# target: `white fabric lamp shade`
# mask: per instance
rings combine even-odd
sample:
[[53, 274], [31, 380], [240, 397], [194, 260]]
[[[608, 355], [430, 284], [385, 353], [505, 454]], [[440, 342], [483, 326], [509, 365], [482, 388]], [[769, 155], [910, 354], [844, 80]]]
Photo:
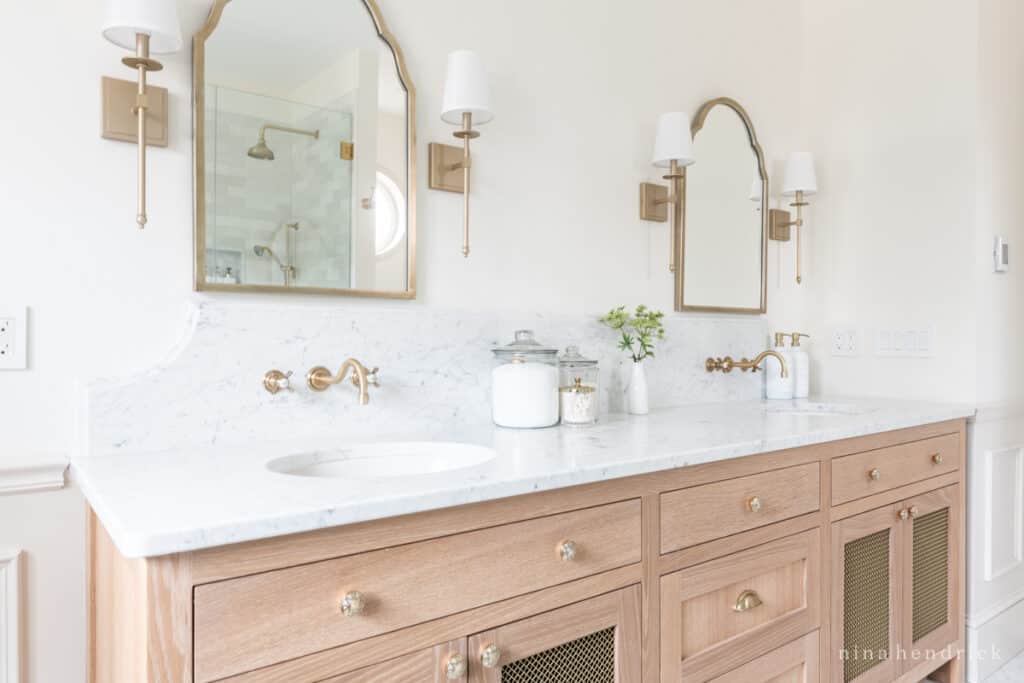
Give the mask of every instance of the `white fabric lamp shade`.
[[474, 52], [467, 50], [456, 50], [448, 55], [446, 77], [441, 118], [446, 122], [455, 125], [461, 125], [464, 112], [472, 114], [473, 124], [484, 124], [493, 119], [487, 75], [479, 56]]
[[810, 152], [796, 152], [790, 154], [786, 162], [783, 187], [783, 195], [790, 197], [801, 191], [805, 195], [813, 195], [818, 191], [813, 156]]
[[136, 34], [145, 34], [150, 36], [150, 51], [157, 54], [178, 52], [182, 45], [182, 38], [176, 0], [108, 0], [105, 20], [102, 31], [105, 38], [116, 45], [128, 50], [136, 50]]
[[665, 168], [670, 166], [672, 161], [678, 162], [680, 166], [688, 166], [694, 163], [693, 147], [689, 116], [686, 112], [669, 112], [661, 114], [658, 120], [652, 164], [658, 167]]

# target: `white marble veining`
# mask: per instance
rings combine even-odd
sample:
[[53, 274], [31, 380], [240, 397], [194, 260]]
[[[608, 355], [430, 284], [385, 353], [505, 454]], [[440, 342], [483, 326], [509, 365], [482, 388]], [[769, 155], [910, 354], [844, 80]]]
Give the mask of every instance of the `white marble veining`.
[[[310, 437], [360, 439], [407, 430], [442, 439], [452, 424], [466, 427], [489, 422], [492, 347], [510, 342], [516, 329], [534, 329], [539, 342], [561, 348], [573, 344], [602, 363], [603, 412], [623, 410], [620, 364], [626, 355], [616, 349], [618, 335], [591, 317], [521, 313], [479, 313], [437, 310], [412, 303], [388, 307], [354, 306], [336, 302], [291, 304], [200, 301], [171, 360], [134, 378], [95, 382], [88, 386], [80, 420], [84, 435], [77, 451], [82, 455], [236, 445]], [[648, 365], [653, 408], [707, 402], [754, 400], [761, 396], [762, 376], [739, 372], [708, 374], [702, 366], [707, 355], [753, 355], [767, 346], [766, 322], [760, 318], [707, 318], [667, 315], [667, 336]], [[292, 372], [297, 386], [310, 368], [322, 364], [335, 371], [348, 355], [381, 369], [381, 387], [373, 391], [371, 405], [360, 408], [349, 384], [316, 394], [299, 385], [295, 391], [269, 395], [260, 384], [264, 373], [273, 368]]]
[[[362, 432], [356, 436], [259, 442], [259, 446], [193, 446], [148, 453], [128, 446], [115, 453], [75, 458], [72, 473], [122, 553], [129, 557], [152, 556], [228, 544], [645, 473], [926, 424], [973, 415], [973, 408], [951, 405], [873, 400], [830, 402], [858, 408], [842, 413], [768, 411], [759, 400], [657, 409], [645, 417], [609, 416], [593, 427], [562, 427], [528, 432], [493, 428], [474, 410], [475, 424], [460, 411], [441, 410], [434, 425], [423, 423], [405, 430], [393, 423], [387, 432]], [[269, 471], [265, 463], [276, 457], [359, 442], [438, 438], [493, 447], [498, 456], [482, 465], [448, 472], [356, 482], [337, 478], [302, 477]], [[376, 398], [382, 412], [375, 415], [365, 408], [367, 419], [386, 420], [391, 395], [381, 391]], [[318, 411], [307, 405], [287, 411], [289, 421], [298, 419], [301, 411]], [[452, 372], [475, 373], [480, 366], [454, 366]], [[349, 422], [359, 413], [344, 410], [339, 421]], [[132, 436], [143, 444], [152, 442], [143, 432]], [[422, 406], [423, 415], [432, 411], [429, 401]], [[226, 419], [249, 420], [241, 414]], [[350, 394], [344, 400], [356, 404]]]

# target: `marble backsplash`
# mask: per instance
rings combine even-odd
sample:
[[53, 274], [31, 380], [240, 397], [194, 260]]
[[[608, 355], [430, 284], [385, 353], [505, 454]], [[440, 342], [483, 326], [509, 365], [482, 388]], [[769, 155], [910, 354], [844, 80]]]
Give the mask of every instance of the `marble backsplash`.
[[[80, 417], [81, 455], [272, 442], [389, 437], [444, 438], [451, 428], [469, 429], [490, 425], [491, 348], [510, 342], [516, 329], [534, 329], [539, 342], [561, 348], [575, 343], [585, 355], [601, 361], [602, 412], [623, 412], [627, 357], [616, 348], [616, 333], [587, 316], [439, 310], [418, 305], [382, 307], [205, 301], [194, 304], [186, 334], [168, 362], [129, 379], [95, 381], [86, 388]], [[648, 364], [651, 408], [761, 398], [762, 373], [706, 373], [703, 360], [710, 355], [748, 356], [766, 347], [766, 322], [760, 318], [704, 318], [669, 314], [665, 321], [667, 335]], [[371, 389], [371, 404], [359, 406], [355, 388], [346, 382], [319, 394], [306, 388], [303, 377], [309, 368], [322, 364], [334, 371], [351, 355], [369, 367], [380, 366], [381, 387]], [[271, 395], [262, 386], [263, 373], [273, 368], [293, 372], [293, 390]]]

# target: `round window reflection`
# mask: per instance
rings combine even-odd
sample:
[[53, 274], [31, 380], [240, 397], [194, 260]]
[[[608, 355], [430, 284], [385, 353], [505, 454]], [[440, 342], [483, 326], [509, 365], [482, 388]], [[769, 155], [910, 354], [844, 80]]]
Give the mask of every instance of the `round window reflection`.
[[379, 170], [376, 174], [376, 189], [374, 198], [376, 227], [376, 256], [382, 256], [388, 254], [401, 244], [406, 234], [406, 217], [404, 211], [404, 199], [398, 186], [389, 176]]

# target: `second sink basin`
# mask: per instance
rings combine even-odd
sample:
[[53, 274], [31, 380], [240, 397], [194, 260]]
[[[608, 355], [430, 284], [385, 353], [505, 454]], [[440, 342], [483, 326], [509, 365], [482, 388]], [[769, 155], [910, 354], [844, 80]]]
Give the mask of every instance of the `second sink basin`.
[[490, 448], [469, 444], [446, 442], [386, 442], [374, 444], [365, 444], [289, 455], [271, 460], [265, 465], [273, 472], [297, 476], [371, 480], [442, 473], [471, 467], [488, 462], [496, 456], [496, 452]]

